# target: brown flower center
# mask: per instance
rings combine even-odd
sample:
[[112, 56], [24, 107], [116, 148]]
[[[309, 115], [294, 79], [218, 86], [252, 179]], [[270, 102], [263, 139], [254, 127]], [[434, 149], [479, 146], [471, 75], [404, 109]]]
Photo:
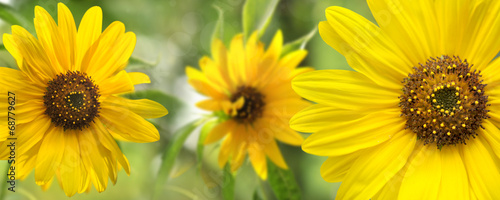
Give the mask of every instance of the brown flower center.
[[480, 71], [472, 70], [467, 61], [467, 60], [462, 61], [459, 57], [442, 56], [437, 58], [431, 58], [426, 63], [414, 68], [414, 72], [404, 79], [403, 95], [399, 96], [402, 115], [407, 119], [406, 124], [406, 128], [417, 134], [417, 138], [423, 140], [424, 144], [435, 143], [440, 150], [445, 145], [466, 144], [467, 140], [478, 135], [476, 131], [479, 127], [484, 128], [481, 124], [484, 119], [488, 118], [487, 102], [489, 97], [484, 94], [484, 87], [487, 85], [482, 83]]
[[231, 102], [235, 102], [242, 97], [244, 98], [244, 105], [237, 110], [237, 114], [233, 117], [237, 122], [242, 123], [251, 123], [262, 116], [263, 114], [265, 104], [264, 99], [264, 95], [263, 95], [253, 87], [246, 86], [242, 86], [237, 89], [236, 93], [233, 94], [231, 98]]
[[52, 122], [57, 126], [62, 126], [64, 130], [73, 129], [73, 130], [87, 128], [94, 118], [99, 116], [99, 107], [100, 109], [99, 99], [100, 95], [98, 86], [94, 84], [92, 80], [84, 73], [77, 71], [74, 72], [70, 71], [65, 74], [60, 74], [55, 78], [48, 82], [47, 90], [44, 96], [45, 114], [49, 116]]

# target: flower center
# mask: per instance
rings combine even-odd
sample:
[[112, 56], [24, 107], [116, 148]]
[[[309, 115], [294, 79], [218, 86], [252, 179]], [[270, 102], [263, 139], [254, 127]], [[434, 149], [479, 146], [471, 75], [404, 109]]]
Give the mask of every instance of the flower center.
[[480, 127], [484, 129], [481, 124], [484, 119], [489, 118], [487, 114], [489, 110], [486, 110], [488, 98], [483, 91], [486, 84], [482, 84], [480, 71], [472, 70], [466, 60], [462, 61], [459, 57], [442, 56], [437, 58], [431, 58], [426, 63], [414, 68], [414, 72], [404, 79], [403, 95], [399, 96], [402, 115], [407, 119], [405, 128], [410, 130], [417, 134], [417, 138], [423, 140], [424, 144], [435, 143], [440, 150], [445, 145], [465, 144], [468, 139], [473, 138], [477, 135], [476, 130]]
[[60, 74], [55, 78], [48, 82], [47, 90], [44, 96], [45, 114], [49, 116], [52, 122], [57, 126], [62, 126], [64, 130], [73, 129], [73, 130], [87, 128], [94, 118], [99, 116], [99, 110], [100, 106], [99, 101], [100, 96], [98, 86], [94, 84], [92, 80], [84, 73], [77, 71], [74, 72], [70, 71], [65, 74]]
[[264, 96], [254, 88], [246, 86], [242, 86], [238, 88], [236, 93], [231, 96], [231, 102], [236, 102], [239, 98], [244, 97], [244, 105], [237, 110], [237, 114], [233, 117], [237, 122], [242, 123], [252, 123], [258, 118], [262, 117], [263, 112], [265, 104], [264, 100]]

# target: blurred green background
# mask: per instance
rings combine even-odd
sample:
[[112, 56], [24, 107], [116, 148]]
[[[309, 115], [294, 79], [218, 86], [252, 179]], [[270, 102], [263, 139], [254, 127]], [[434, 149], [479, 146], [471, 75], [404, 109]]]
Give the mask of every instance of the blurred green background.
[[[23, 27], [34, 33], [33, 19], [35, 5], [40, 5], [55, 17], [57, 13], [57, 2], [63, 2], [70, 8], [78, 25], [85, 11], [93, 6], [99, 6], [103, 9], [104, 28], [113, 21], [123, 21], [127, 30], [137, 34], [137, 44], [127, 71], [140, 71], [149, 75], [153, 83], [146, 85], [140, 85], [132, 98], [150, 98], [163, 104], [170, 112], [167, 116], [153, 121], [160, 131], [161, 141], [144, 144], [120, 142], [122, 150], [129, 160], [132, 174], [128, 176], [121, 170], [116, 185], [109, 184], [106, 191], [99, 194], [94, 189], [88, 194], [77, 194], [71, 199], [150, 199], [161, 160], [162, 151], [171, 139], [175, 130], [207, 113], [194, 107], [194, 103], [205, 98], [198, 94], [187, 84], [184, 69], [187, 65], [198, 67], [198, 60], [204, 55], [210, 55], [209, 46], [212, 33], [219, 15], [213, 5], [220, 7], [224, 14], [224, 40], [227, 44], [233, 35], [242, 31], [241, 14], [244, 0], [50, 0], [46, 1], [24, 0], [1, 0], [4, 11], [15, 15]], [[188, 139], [176, 162], [170, 178], [164, 186], [163, 198], [168, 199], [222, 199], [221, 189], [223, 181], [222, 171], [217, 167], [218, 144], [206, 146], [201, 171], [197, 167], [196, 146], [199, 130], [196, 130]], [[325, 9], [330, 6], [340, 6], [348, 8], [374, 21], [365, 0], [282, 0], [277, 7], [272, 21], [262, 40], [267, 44], [276, 30], [282, 29], [286, 43], [304, 36], [317, 26], [318, 22], [325, 20]], [[334, 199], [340, 183], [327, 183], [320, 177], [320, 166], [326, 158], [309, 155], [301, 151], [300, 147], [280, 145], [282, 151], [302, 190], [303, 199]], [[318, 69], [350, 69], [343, 56], [338, 53], [323, 42], [317, 33], [305, 48], [310, 52], [308, 56], [301, 66], [312, 66]], [[236, 174], [235, 199], [252, 199], [256, 190], [265, 199], [275, 199], [268, 182], [259, 181], [248, 160]], [[23, 199], [68, 199], [55, 181], [46, 193], [35, 184], [33, 173], [25, 180], [17, 183], [16, 193], [9, 192], [6, 186], [0, 189], [0, 193], [8, 192], [4, 198], [12, 200]], [[0, 66], [16, 68], [14, 60], [6, 50], [0, 50]], [[9, 22], [0, 21], [0, 32], [11, 33]], [[6, 171], [6, 161], [0, 161], [0, 171]], [[6, 180], [5, 173], [1, 173], [0, 180]]]

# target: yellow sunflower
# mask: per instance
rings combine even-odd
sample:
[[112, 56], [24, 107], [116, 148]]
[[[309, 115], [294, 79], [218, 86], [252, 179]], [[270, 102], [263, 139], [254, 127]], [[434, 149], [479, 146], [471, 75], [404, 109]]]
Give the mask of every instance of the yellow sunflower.
[[[34, 23], [38, 39], [20, 26], [12, 26], [12, 35], [4, 33], [3, 40], [5, 46], [15, 59], [20, 70], [0, 67], [0, 91], [2, 96], [0, 117], [2, 134], [0, 134], [0, 157], [6, 160], [10, 152], [6, 146], [14, 141], [16, 146], [15, 169], [16, 179], [23, 179], [34, 169], [36, 183], [45, 188], [49, 186], [55, 175], [68, 197], [78, 192], [90, 191], [92, 183], [99, 193], [106, 189], [109, 177], [115, 185], [118, 171], [122, 166], [129, 175], [130, 165], [114, 139], [136, 142], [154, 142], [160, 138], [156, 127], [144, 119], [161, 117], [167, 114], [167, 110], [158, 103], [148, 100], [128, 100], [117, 95], [132, 92], [135, 84], [149, 83], [148, 75], [135, 72], [127, 73], [124, 69], [134, 49], [136, 38], [134, 33], [126, 31], [122, 22], [114, 22], [101, 33], [102, 25], [102, 10], [98, 7], [92, 7], [85, 14], [77, 30], [72, 14], [64, 4], [58, 3], [58, 25], [42, 7], [36, 7]], [[6, 123], [8, 116], [10, 121], [15, 121], [15, 140], [6, 140], [10, 133]], [[15, 105], [11, 115], [7, 113], [7, 94], [15, 97]]]
[[220, 40], [215, 40], [212, 44], [212, 58], [206, 57], [201, 58], [199, 62], [201, 71], [190, 67], [186, 68], [189, 83], [199, 92], [209, 97], [209, 99], [196, 103], [200, 108], [217, 113], [227, 119], [212, 129], [204, 142], [209, 144], [224, 138], [220, 150], [218, 162], [221, 169], [230, 160], [231, 170], [235, 171], [241, 166], [246, 157], [247, 151], [254, 169], [261, 179], [267, 179], [267, 166], [266, 156], [279, 167], [287, 169], [287, 166], [282, 156], [275, 139], [291, 145], [300, 145], [303, 141], [301, 135], [289, 128], [288, 122], [292, 115], [310, 104], [297, 95], [293, 90], [290, 83], [292, 78], [301, 73], [312, 70], [311, 68], [296, 68], [305, 57], [308, 51], [303, 50], [297, 50], [281, 57], [283, 42], [282, 32], [278, 30], [267, 50], [264, 50], [264, 44], [258, 41], [258, 32], [253, 33], [244, 45], [243, 34], [236, 35], [232, 40], [228, 51]]
[[327, 21], [319, 23], [319, 32], [324, 41], [345, 56], [349, 64], [355, 71], [333, 70], [316, 71], [298, 76], [292, 83], [294, 89], [299, 95], [318, 103], [300, 112], [291, 119], [291, 127], [297, 131], [312, 132], [302, 146], [303, 150], [312, 154], [329, 157], [320, 169], [325, 181], [342, 183], [336, 196], [340, 199], [500, 199], [500, 192], [498, 188], [500, 160], [500, 75], [500, 59], [494, 59], [500, 49], [500, 1], [488, 0], [468, 1], [436, 0], [403, 1], [397, 0], [368, 0], [368, 4], [377, 22], [378, 26], [350, 10], [339, 7], [331, 7], [326, 10]]

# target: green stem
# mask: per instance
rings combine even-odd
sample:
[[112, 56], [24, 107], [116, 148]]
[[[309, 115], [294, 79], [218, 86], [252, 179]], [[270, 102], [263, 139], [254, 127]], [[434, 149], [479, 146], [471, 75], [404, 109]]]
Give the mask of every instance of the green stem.
[[193, 131], [200, 125], [206, 122], [210, 118], [202, 118], [202, 119], [194, 121], [186, 125], [180, 129], [176, 132], [174, 138], [170, 141], [165, 150], [163, 154], [162, 161], [156, 181], [154, 189], [153, 199], [161, 199], [161, 195], [163, 190], [163, 187], [168, 179], [175, 162], [176, 158], [183, 146], [186, 140]]

